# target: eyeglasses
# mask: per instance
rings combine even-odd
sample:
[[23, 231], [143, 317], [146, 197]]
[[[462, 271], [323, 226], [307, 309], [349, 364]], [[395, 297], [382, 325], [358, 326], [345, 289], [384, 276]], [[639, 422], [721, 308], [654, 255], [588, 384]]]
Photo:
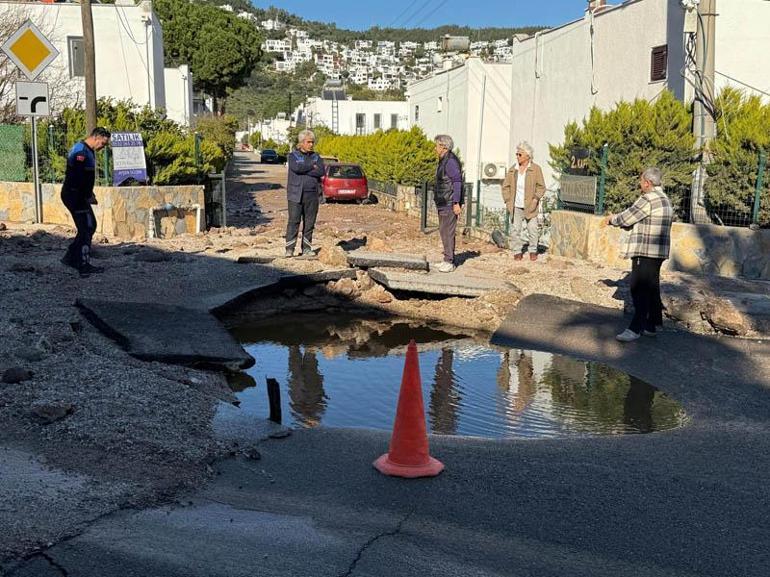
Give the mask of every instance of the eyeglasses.
[[524, 156], [526, 155], [523, 153], [518, 152], [515, 154], [517, 157]]

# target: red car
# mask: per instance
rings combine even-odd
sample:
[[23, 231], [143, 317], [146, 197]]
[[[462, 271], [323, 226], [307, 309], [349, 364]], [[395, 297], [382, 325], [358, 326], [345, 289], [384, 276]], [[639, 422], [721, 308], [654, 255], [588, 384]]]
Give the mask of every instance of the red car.
[[368, 181], [361, 167], [355, 164], [331, 163], [326, 165], [325, 170], [325, 174], [322, 178], [323, 193], [325, 198], [331, 200], [355, 200], [360, 203], [369, 198]]

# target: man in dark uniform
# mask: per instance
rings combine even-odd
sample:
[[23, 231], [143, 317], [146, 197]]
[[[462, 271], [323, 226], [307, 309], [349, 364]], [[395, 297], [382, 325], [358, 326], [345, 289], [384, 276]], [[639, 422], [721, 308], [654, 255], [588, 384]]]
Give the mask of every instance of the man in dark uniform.
[[109, 144], [111, 133], [105, 129], [97, 126], [87, 138], [76, 143], [68, 153], [64, 184], [61, 191], [61, 199], [71, 214], [78, 231], [61, 262], [78, 270], [81, 276], [85, 277], [97, 272], [102, 272], [102, 268], [91, 266], [90, 261], [90, 250], [92, 238], [96, 228], [96, 219], [91, 205], [97, 203], [93, 191], [95, 182], [96, 168], [95, 152]]
[[287, 184], [288, 218], [286, 234], [285, 257], [293, 257], [300, 224], [302, 220], [302, 256], [308, 256], [312, 254], [312, 238], [321, 194], [320, 181], [325, 169], [321, 157], [313, 151], [315, 140], [315, 134], [309, 130], [305, 130], [299, 133], [297, 148], [290, 153], [288, 159], [288, 180]]

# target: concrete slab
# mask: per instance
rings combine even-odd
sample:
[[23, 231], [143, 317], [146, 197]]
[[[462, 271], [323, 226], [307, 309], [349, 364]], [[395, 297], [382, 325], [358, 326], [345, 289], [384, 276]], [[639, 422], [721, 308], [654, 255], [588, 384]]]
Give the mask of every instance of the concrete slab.
[[403, 273], [385, 269], [370, 269], [369, 274], [373, 280], [383, 285], [390, 290], [396, 290], [437, 295], [472, 297], [477, 297], [494, 290], [514, 290], [514, 286], [505, 281], [486, 277], [468, 276], [458, 269], [451, 273], [430, 273], [426, 274], [412, 273]]
[[203, 310], [155, 303], [104, 301], [92, 299], [79, 299], [75, 302], [85, 317], [95, 326], [126, 349], [131, 355], [143, 360], [206, 367], [238, 369], [253, 366], [254, 360], [221, 325], [213, 315]]
[[410, 270], [416, 270], [427, 271], [429, 267], [427, 261], [424, 256], [420, 256], [392, 253], [382, 253], [357, 250], [348, 253], [347, 257], [348, 263], [352, 266], [363, 268], [398, 268]]

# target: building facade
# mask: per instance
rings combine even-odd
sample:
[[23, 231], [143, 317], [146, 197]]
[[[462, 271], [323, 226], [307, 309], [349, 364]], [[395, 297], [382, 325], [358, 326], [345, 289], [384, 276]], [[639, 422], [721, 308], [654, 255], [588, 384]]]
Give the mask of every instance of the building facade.
[[[513, 162], [510, 144], [511, 86], [511, 64], [487, 63], [478, 58], [470, 58], [451, 69], [441, 71], [428, 78], [411, 83], [407, 89], [407, 100], [412, 121], [423, 129], [429, 139], [439, 134], [448, 134], [453, 138], [455, 146], [464, 165], [466, 182], [479, 182], [483, 203], [491, 208], [503, 208], [500, 187], [505, 171]], [[498, 166], [496, 174], [483, 173], [482, 168], [487, 165]]]
[[[631, 101], [638, 98], [652, 101], [664, 90], [670, 90], [683, 102], [692, 102], [694, 94], [692, 73], [688, 71], [688, 49], [692, 50], [691, 35], [698, 25], [694, 12], [689, 15], [679, 0], [628, 0], [619, 5], [605, 6], [603, 2], [595, 2], [593, 10], [587, 10], [583, 18], [525, 39], [514, 38], [512, 61], [513, 97], [511, 107], [510, 146], [524, 139], [533, 145], [537, 162], [543, 166], [547, 184], [555, 187], [555, 175], [547, 167], [549, 155], [548, 145], [564, 142], [564, 126], [573, 121], [581, 122], [593, 106], [604, 110], [611, 109], [621, 100]], [[758, 65], [770, 51], [770, 34], [766, 31], [770, 18], [770, 3], [762, 0], [718, 0], [714, 48], [717, 92], [726, 86], [733, 86], [766, 98], [770, 90], [770, 77], [765, 66]]]
[[338, 134], [347, 135], [361, 135], [370, 134], [379, 130], [387, 130], [391, 129], [408, 130], [412, 125], [409, 116], [408, 102], [402, 101], [372, 101], [338, 100], [315, 98], [310, 98], [302, 108], [297, 111], [298, 122], [305, 123], [311, 127], [321, 125], [331, 129]]
[[[192, 79], [188, 70], [176, 69], [165, 71], [162, 27], [152, 8], [152, 3], [146, 0], [135, 5], [133, 0], [117, 0], [115, 4], [92, 4], [94, 32], [97, 98], [105, 97], [117, 100], [129, 100], [139, 106], [148, 106], [157, 110], [168, 110], [173, 120], [189, 123], [192, 97]], [[85, 67], [81, 12], [80, 3], [2, 2], [0, 6], [0, 18], [7, 22], [23, 22], [29, 19], [43, 32], [59, 52], [59, 56], [51, 63], [38, 80], [48, 82], [52, 92], [51, 103], [54, 114], [66, 106], [82, 104], [85, 87]], [[166, 90], [166, 77], [176, 83], [170, 92]]]

